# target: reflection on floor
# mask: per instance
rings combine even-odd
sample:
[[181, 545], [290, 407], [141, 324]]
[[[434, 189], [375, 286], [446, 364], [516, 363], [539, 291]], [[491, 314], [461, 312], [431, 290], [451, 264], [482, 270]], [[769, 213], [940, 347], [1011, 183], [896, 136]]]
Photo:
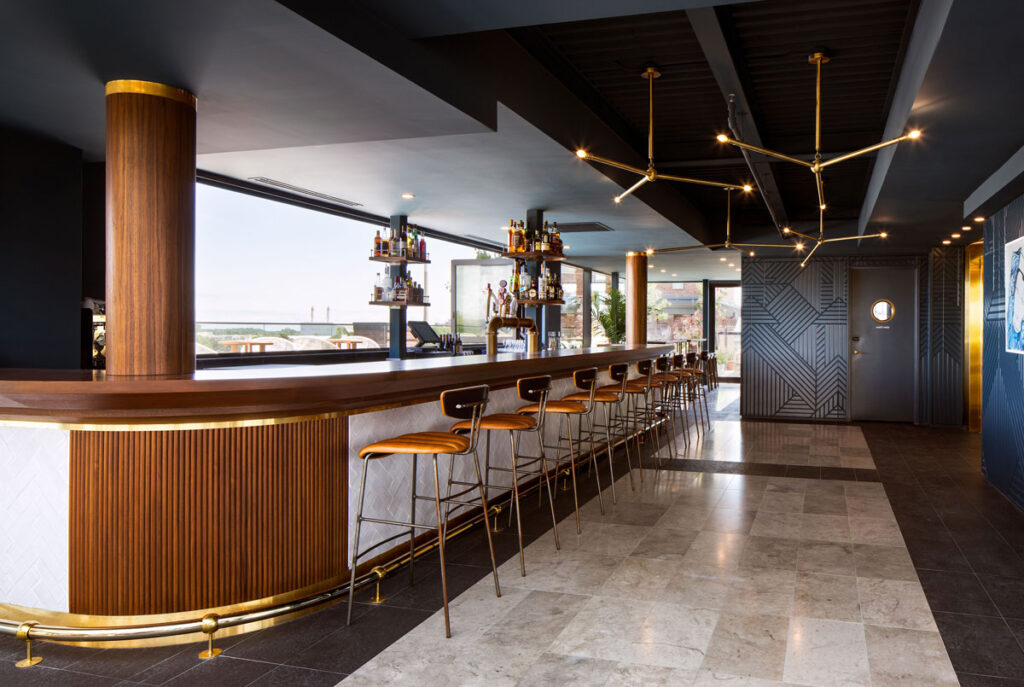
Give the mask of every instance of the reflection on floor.
[[593, 500], [583, 508], [583, 535], [576, 537], [571, 517], [560, 524], [562, 551], [556, 551], [550, 532], [533, 542], [526, 551], [527, 575], [521, 578], [517, 556], [500, 568], [504, 597], [495, 599], [489, 578], [482, 580], [457, 599], [452, 608], [453, 639], [445, 640], [441, 615], [437, 613], [346, 679], [345, 685], [416, 684], [544, 685], [549, 684], [646, 685], [796, 684], [801, 685], [957, 685], [957, 681], [881, 484], [673, 471], [646, 471], [644, 482], [632, 493], [625, 477], [618, 483], [619, 503], [602, 516]]

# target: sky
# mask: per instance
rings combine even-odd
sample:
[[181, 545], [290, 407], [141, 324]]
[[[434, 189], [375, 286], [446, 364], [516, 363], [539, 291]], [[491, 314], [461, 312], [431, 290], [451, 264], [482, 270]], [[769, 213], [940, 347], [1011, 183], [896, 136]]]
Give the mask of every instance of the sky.
[[[376, 226], [197, 183], [196, 196], [196, 317], [198, 322], [298, 323], [311, 321], [340, 323], [388, 321], [387, 308], [368, 305], [375, 277], [385, 265], [368, 260]], [[474, 249], [427, 238], [427, 248], [432, 265], [411, 267], [413, 278], [427, 286], [430, 309], [410, 308], [409, 319], [425, 319], [434, 324], [447, 324], [450, 318], [450, 260], [475, 257]]]

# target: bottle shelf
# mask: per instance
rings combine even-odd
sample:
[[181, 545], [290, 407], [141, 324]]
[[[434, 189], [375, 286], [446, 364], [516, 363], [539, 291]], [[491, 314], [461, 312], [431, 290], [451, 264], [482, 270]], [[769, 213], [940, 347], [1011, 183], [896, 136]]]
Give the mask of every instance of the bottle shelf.
[[501, 252], [502, 257], [520, 260], [550, 262], [564, 261], [567, 257], [562, 253], [557, 253], [537, 251], [531, 252]]
[[400, 307], [430, 307], [430, 302], [418, 302], [396, 301], [371, 301], [367, 304], [377, 306], [383, 306], [395, 308]]
[[563, 305], [565, 304], [564, 300], [553, 300], [531, 299], [516, 299], [518, 303], [526, 306]]
[[369, 259], [371, 261], [389, 264], [431, 264], [429, 259], [414, 258], [402, 256], [370, 256]]

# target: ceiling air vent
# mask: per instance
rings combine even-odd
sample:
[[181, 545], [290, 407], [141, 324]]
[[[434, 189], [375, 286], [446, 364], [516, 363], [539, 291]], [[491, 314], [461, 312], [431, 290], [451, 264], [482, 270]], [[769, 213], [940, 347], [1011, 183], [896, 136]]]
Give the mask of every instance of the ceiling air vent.
[[362, 207], [361, 203], [348, 200], [331, 195], [300, 187], [281, 181], [265, 177], [252, 177], [248, 180], [262, 184], [276, 187], [290, 192], [299, 194], [350, 207]]
[[558, 228], [560, 233], [606, 232], [615, 230], [600, 222], [580, 222], [576, 223], [559, 223]]

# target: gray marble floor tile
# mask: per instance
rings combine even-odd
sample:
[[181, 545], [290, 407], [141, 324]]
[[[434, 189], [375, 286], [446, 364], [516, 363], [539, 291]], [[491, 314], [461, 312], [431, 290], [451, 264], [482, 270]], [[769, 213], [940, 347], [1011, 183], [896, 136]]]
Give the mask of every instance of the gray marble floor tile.
[[856, 578], [850, 576], [803, 572], [797, 573], [793, 615], [851, 622], [861, 622], [861, 613]]
[[713, 567], [685, 569], [679, 576], [668, 583], [662, 591], [664, 601], [692, 608], [715, 610], [723, 609], [733, 584], [739, 573], [735, 570]]
[[544, 653], [534, 662], [516, 684], [525, 687], [561, 687], [566, 684], [595, 685], [605, 684], [608, 675], [619, 665], [613, 661], [551, 653]]
[[676, 560], [669, 560], [631, 556], [622, 560], [605, 582], [593, 592], [594, 595], [647, 600], [657, 600], [663, 598], [665, 588], [670, 581], [678, 578], [681, 572], [681, 563]]
[[696, 671], [656, 666], [620, 663], [610, 670], [607, 680], [603, 683], [597, 682], [608, 687], [675, 687], [692, 684], [696, 676]]
[[522, 644], [543, 650], [552, 643], [591, 598], [587, 596], [537, 591], [530, 592], [490, 626], [484, 634], [500, 642], [504, 641], [513, 644]]
[[932, 687], [956, 687], [959, 683], [938, 632], [928, 632], [898, 628], [879, 627], [868, 625], [865, 630], [871, 676], [873, 687], [919, 687], [926, 684]]
[[707, 517], [702, 526], [702, 530], [725, 533], [748, 534], [750, 529], [757, 514], [757, 510], [716, 507]]
[[735, 675], [781, 681], [783, 675], [789, 619], [785, 617], [766, 615], [750, 615], [722, 613], [714, 632], [702, 667], [707, 670]]
[[891, 580], [861, 577], [857, 579], [863, 622], [868, 624], [928, 631], [938, 631], [930, 608], [920, 583], [916, 581]]
[[851, 536], [849, 518], [844, 515], [817, 514], [805, 512], [803, 515], [801, 535], [804, 540], [828, 541], [837, 542], [851, 542]]
[[902, 547], [865, 544], [855, 544], [856, 569], [858, 577], [869, 577], [887, 579], [917, 581], [916, 571], [906, 548]]
[[739, 568], [795, 570], [796, 566], [799, 542], [791, 539], [766, 537], [749, 536], [739, 561]]
[[851, 539], [854, 543], [863, 544], [874, 544], [892, 546], [905, 546], [899, 527], [894, 520], [886, 518], [849, 517]]
[[745, 613], [755, 608], [759, 614], [789, 616], [792, 612], [796, 579], [796, 572], [792, 570], [764, 569], [741, 569], [728, 578], [728, 592], [722, 609], [735, 613]]
[[868, 659], [863, 624], [796, 616], [791, 619], [788, 637], [784, 677], [784, 682], [815, 687], [868, 687], [870, 683]]
[[781, 492], [772, 491], [772, 485], [768, 485], [764, 496], [759, 506], [759, 511], [794, 513], [803, 513], [804, 493]]
[[689, 568], [697, 568], [716, 567], [726, 569], [734, 569], [738, 566], [748, 537], [746, 535], [709, 532], [700, 532], [694, 539], [682, 560], [684, 567]]
[[895, 516], [886, 496], [853, 496], [847, 495], [846, 499], [847, 503], [847, 509], [849, 517], [859, 517], [882, 518], [895, 522]]
[[630, 554], [632, 556], [670, 560], [681, 560], [698, 534], [698, 530], [684, 530], [658, 527], [650, 529], [646, 535], [640, 540]]
[[803, 513], [784, 513], [759, 510], [752, 524], [749, 534], [755, 536], [794, 539], [800, 539], [802, 535], [802, 529]]
[[797, 558], [797, 570], [804, 572], [813, 572], [829, 574], [852, 576], [856, 574], [857, 568], [853, 545], [839, 542], [800, 542]]
[[693, 683], [693, 687], [781, 687], [784, 683], [774, 680], [769, 680], [746, 676], [739, 676], [720, 671], [714, 671], [706, 669], [701, 669]]

